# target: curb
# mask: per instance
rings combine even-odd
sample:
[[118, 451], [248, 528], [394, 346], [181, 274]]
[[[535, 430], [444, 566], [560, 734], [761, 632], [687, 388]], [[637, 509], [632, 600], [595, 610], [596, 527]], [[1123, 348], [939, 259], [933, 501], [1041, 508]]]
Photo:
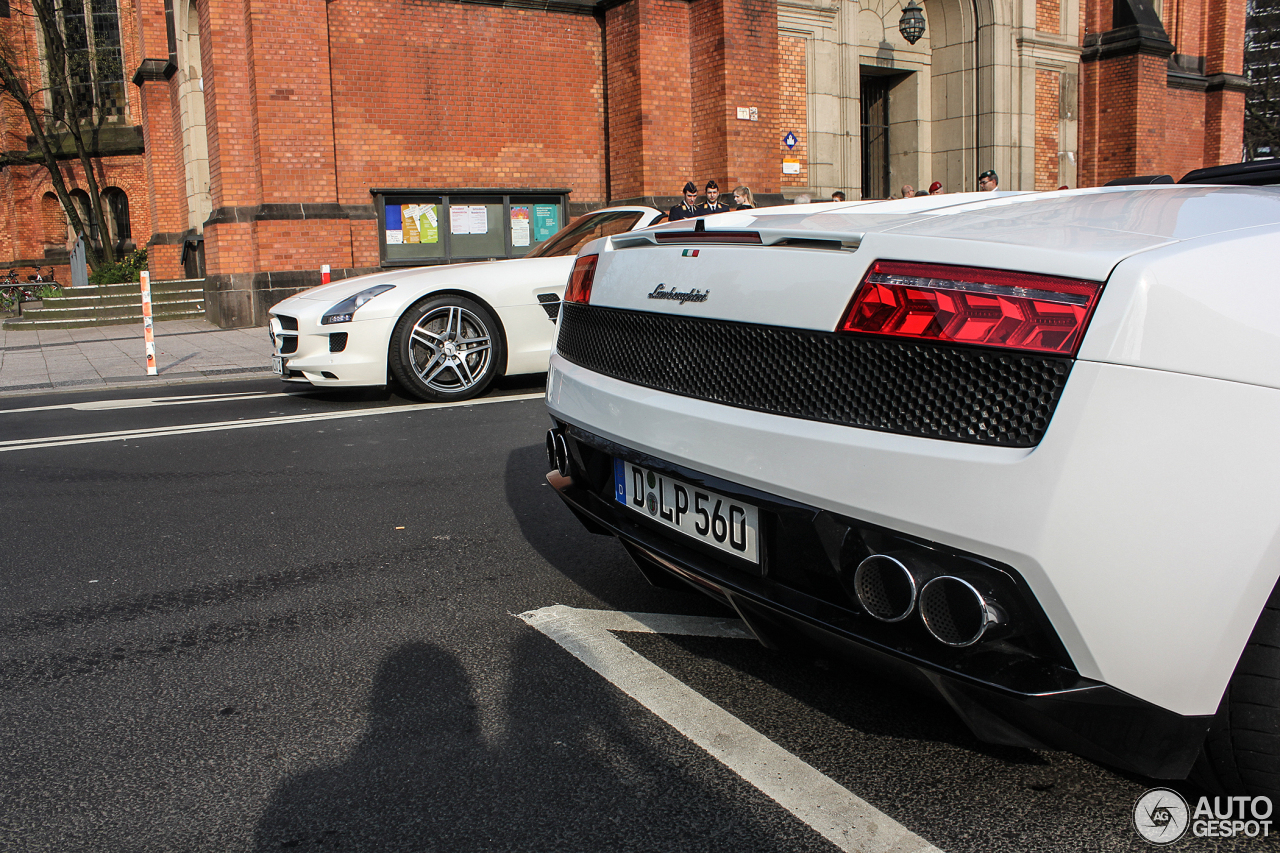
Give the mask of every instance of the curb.
[[26, 384], [22, 385], [0, 386], [0, 397], [20, 395], [41, 391], [68, 392], [96, 389], [127, 388], [174, 385], [201, 382], [214, 382], [256, 379], [275, 375], [269, 367], [236, 368], [166, 374], [150, 378], [141, 373], [136, 377], [112, 377]]

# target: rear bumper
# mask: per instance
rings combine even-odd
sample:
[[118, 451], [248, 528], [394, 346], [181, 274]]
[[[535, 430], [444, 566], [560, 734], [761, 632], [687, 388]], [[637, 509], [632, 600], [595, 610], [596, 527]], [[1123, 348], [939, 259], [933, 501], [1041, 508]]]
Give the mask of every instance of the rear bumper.
[[[1180, 715], [1077, 673], [1042, 615], [1026, 614], [1044, 636], [1017, 649], [1004, 643], [973, 650], [953, 651], [921, 646], [910, 636], [876, 622], [841, 600], [838, 592], [824, 595], [821, 579], [799, 590], [780, 562], [757, 573], [666, 532], [611, 500], [601, 461], [617, 454], [649, 466], [657, 462], [579, 429], [564, 424], [573, 477], [550, 473], [547, 479], [576, 516], [593, 532], [613, 535], [621, 541], [649, 581], [658, 585], [684, 584], [730, 604], [765, 645], [783, 645], [798, 635], [830, 647], [867, 667], [943, 697], [981, 740], [1027, 748], [1065, 748], [1104, 764], [1156, 778], [1181, 779], [1189, 773], [1213, 718]], [[787, 550], [802, 548], [804, 542], [846, 541], [851, 534], [910, 543], [916, 540], [684, 469], [668, 467], [669, 473], [758, 505], [770, 518], [776, 541], [788, 536]], [[955, 561], [968, 558], [953, 551]]]

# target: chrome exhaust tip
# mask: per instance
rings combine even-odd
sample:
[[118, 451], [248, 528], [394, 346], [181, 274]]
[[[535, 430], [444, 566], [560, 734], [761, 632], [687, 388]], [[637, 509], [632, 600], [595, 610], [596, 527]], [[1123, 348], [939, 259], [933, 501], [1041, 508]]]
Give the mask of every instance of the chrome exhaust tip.
[[891, 623], [902, 621], [913, 612], [917, 599], [917, 581], [911, 570], [903, 560], [886, 554], [874, 554], [861, 561], [853, 575], [852, 590], [857, 601], [869, 615], [881, 621]]
[[548, 429], [545, 440], [548, 469], [554, 469], [558, 470], [558, 466], [556, 462], [556, 450], [555, 446], [556, 430]]
[[566, 443], [563, 434], [559, 432], [555, 432], [553, 441], [554, 447], [554, 465], [558, 473], [563, 477], [567, 478], [571, 477], [570, 458]]
[[967, 581], [953, 576], [940, 576], [931, 580], [921, 589], [919, 597], [919, 610], [925, 629], [938, 641], [951, 647], [968, 647], [978, 642], [990, 628], [1005, 622], [1005, 615], [989, 595], [985, 595]]

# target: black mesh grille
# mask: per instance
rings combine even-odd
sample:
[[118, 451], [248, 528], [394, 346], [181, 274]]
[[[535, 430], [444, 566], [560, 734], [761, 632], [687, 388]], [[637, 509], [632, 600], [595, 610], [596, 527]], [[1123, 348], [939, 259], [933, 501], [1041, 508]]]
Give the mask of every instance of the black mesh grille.
[[279, 339], [279, 350], [281, 354], [291, 354], [297, 352], [298, 344], [298, 338], [295, 336], [285, 336], [281, 335]]
[[645, 313], [566, 303], [556, 349], [567, 360], [611, 377], [675, 394], [758, 411], [901, 434], [967, 442], [1020, 447], [1035, 446], [1043, 436], [1071, 369], [1070, 358], [846, 335]]
[[344, 351], [348, 340], [348, 333], [344, 332], [334, 333], [329, 335], [329, 351], [332, 353], [339, 353]]
[[284, 315], [276, 315], [280, 322], [282, 330], [298, 331], [298, 322], [296, 318]]

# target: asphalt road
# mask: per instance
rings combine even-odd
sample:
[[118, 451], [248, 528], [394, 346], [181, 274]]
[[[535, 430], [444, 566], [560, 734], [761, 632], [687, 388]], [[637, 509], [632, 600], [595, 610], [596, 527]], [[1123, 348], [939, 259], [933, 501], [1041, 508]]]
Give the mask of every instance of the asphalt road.
[[[547, 606], [725, 618], [725, 612], [697, 595], [649, 588], [614, 541], [585, 533], [546, 486], [543, 435], [549, 424], [535, 385], [510, 384], [473, 405], [435, 408], [380, 394], [289, 395], [267, 380], [127, 391], [52, 394], [0, 400], [0, 513], [5, 529], [0, 574], [0, 849], [25, 851], [514, 850], [824, 851], [838, 849], [802, 819], [519, 616]], [[771, 653], [749, 640], [659, 633], [618, 633], [625, 645], [876, 810], [943, 851], [1147, 850], [1130, 825], [1133, 803], [1153, 782], [1121, 775], [1065, 753], [991, 747], [976, 741], [946, 707], [815, 652]], [[1263, 850], [1275, 842], [1181, 841], [1174, 850]]]

